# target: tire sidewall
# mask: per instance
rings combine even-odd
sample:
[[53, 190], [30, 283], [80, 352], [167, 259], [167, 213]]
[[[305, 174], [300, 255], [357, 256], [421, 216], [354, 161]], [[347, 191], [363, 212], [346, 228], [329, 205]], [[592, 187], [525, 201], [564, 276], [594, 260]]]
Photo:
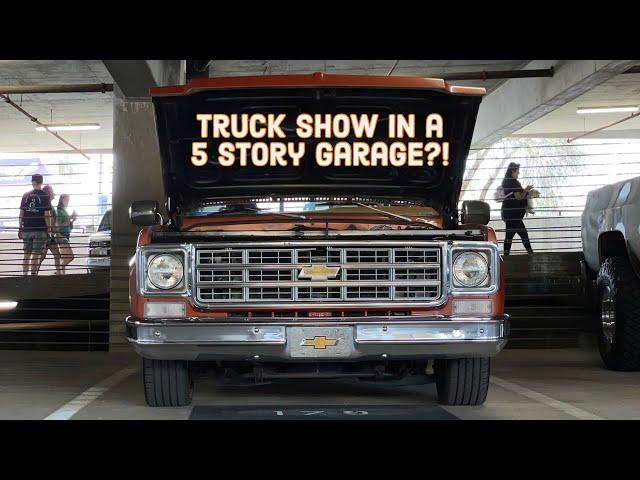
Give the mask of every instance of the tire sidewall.
[[[638, 314], [640, 310], [640, 282], [627, 257], [621, 256], [606, 258], [600, 269], [597, 280], [599, 305], [597, 313], [601, 323], [598, 332], [598, 343], [602, 359], [608, 369], [619, 371], [632, 371], [640, 369], [640, 355], [638, 329], [640, 318]], [[606, 287], [610, 288], [610, 294], [615, 303], [615, 329], [613, 342], [608, 342], [605, 338], [602, 327], [602, 298]]]
[[[601, 355], [606, 364], [608, 359], [616, 349], [616, 343], [618, 343], [618, 323], [620, 319], [617, 310], [620, 304], [619, 299], [619, 291], [617, 287], [617, 280], [614, 274], [615, 272], [611, 265], [612, 259], [606, 259], [601, 268], [598, 274], [597, 281], [597, 299], [596, 318], [597, 324], [598, 346]], [[602, 324], [602, 300], [607, 287], [609, 288], [611, 296], [615, 299], [616, 311], [616, 332], [613, 343], [608, 342], [604, 335]]]

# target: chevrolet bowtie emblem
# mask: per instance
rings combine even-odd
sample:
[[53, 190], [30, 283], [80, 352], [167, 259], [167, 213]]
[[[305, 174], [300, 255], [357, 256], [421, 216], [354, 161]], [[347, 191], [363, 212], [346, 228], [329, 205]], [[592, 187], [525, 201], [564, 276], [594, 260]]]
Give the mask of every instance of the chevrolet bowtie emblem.
[[298, 276], [298, 279], [323, 280], [327, 280], [330, 278], [335, 278], [339, 271], [340, 267], [328, 267], [324, 265], [315, 265], [313, 266], [308, 266], [302, 267]]
[[339, 341], [336, 339], [327, 338], [326, 336], [315, 336], [314, 338], [308, 339], [304, 339], [301, 344], [303, 346], [311, 346], [315, 349], [326, 349], [327, 346], [335, 346]]

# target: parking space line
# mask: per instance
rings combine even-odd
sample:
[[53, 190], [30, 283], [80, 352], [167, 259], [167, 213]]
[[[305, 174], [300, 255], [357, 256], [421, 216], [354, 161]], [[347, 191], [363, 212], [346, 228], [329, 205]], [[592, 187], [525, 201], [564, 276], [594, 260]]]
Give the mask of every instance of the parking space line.
[[101, 381], [83, 392], [64, 405], [47, 416], [44, 420], [68, 420], [85, 407], [98, 398], [108, 390], [139, 370], [138, 366], [131, 366], [121, 370]]
[[568, 403], [560, 401], [548, 396], [522, 386], [495, 376], [490, 376], [490, 382], [510, 391], [521, 395], [544, 404], [550, 407], [563, 412], [575, 418], [583, 420], [604, 420], [603, 418]]

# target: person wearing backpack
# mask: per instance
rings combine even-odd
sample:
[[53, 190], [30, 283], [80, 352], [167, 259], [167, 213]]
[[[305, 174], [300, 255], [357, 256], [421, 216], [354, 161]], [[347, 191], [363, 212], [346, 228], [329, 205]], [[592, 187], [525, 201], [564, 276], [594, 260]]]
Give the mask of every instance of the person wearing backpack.
[[529, 207], [529, 199], [538, 197], [538, 192], [530, 185], [524, 189], [518, 180], [520, 165], [512, 161], [508, 167], [501, 185], [503, 196], [501, 211], [501, 216], [505, 224], [504, 255], [509, 255], [514, 237], [517, 233], [520, 237], [525, 248], [529, 254], [533, 253], [527, 230], [524, 224], [523, 219]]

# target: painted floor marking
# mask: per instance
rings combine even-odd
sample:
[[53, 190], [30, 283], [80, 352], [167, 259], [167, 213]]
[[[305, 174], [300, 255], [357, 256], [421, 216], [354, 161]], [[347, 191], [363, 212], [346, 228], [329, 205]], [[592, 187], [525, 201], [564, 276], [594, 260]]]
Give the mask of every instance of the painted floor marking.
[[46, 417], [44, 420], [68, 420], [115, 385], [121, 382], [140, 369], [133, 365], [132, 367], [127, 367], [117, 372], [86, 390], [58, 409]]
[[578, 419], [585, 420], [603, 420], [603, 418], [568, 403], [560, 401], [548, 396], [509, 381], [493, 376], [490, 377], [490, 382], [510, 391], [521, 395], [544, 404], [550, 407], [563, 412]]

